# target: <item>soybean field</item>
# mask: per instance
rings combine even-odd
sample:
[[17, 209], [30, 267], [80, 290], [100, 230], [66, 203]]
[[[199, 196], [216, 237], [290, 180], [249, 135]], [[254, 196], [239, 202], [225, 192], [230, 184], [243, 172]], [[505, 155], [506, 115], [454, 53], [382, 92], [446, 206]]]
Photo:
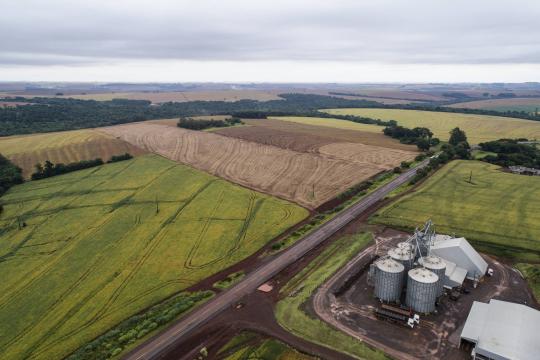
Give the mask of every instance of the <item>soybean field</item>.
[[0, 199], [3, 210], [0, 216], [0, 273], [4, 274], [0, 287], [0, 351], [3, 359], [43, 359], [62, 358], [130, 316], [251, 255], [269, 241], [308, 215], [307, 210], [293, 204], [242, 187], [155, 155], [146, 155], [134, 159], [22, 184], [14, 187]]

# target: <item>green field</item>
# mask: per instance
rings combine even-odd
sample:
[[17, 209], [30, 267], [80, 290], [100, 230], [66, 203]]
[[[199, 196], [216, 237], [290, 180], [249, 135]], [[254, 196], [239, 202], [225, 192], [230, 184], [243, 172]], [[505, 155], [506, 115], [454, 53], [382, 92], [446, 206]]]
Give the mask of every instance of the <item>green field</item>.
[[[437, 172], [415, 191], [378, 212], [372, 219], [373, 222], [411, 230], [431, 217], [438, 232], [463, 236], [470, 240], [483, 251], [523, 261], [540, 261], [540, 201], [540, 178], [504, 173], [497, 166], [477, 161], [453, 161]], [[472, 182], [467, 182], [472, 173]]]
[[[217, 359], [238, 360], [306, 360], [315, 359], [314, 357], [301, 353], [281, 342], [274, 339], [269, 339], [261, 340], [258, 335], [250, 332], [242, 332], [231, 340], [219, 350]], [[204, 354], [204, 349], [200, 351]]]
[[4, 279], [0, 285], [0, 351], [3, 359], [54, 359], [63, 357], [128, 317], [249, 256], [270, 240], [308, 215], [308, 211], [290, 203], [246, 189], [155, 155], [150, 155], [15, 186], [0, 199], [4, 209], [0, 216], [0, 271]]
[[313, 293], [340, 268], [372, 240], [370, 233], [345, 236], [331, 244], [314, 260], [284, 286], [281, 290], [281, 295], [288, 295], [277, 303], [275, 315], [280, 325], [292, 333], [309, 341], [325, 346], [361, 359], [386, 359], [385, 355], [380, 351], [372, 349], [363, 343], [336, 329], [325, 322], [306, 313], [304, 304], [308, 302]]
[[492, 110], [504, 112], [509, 111], [521, 111], [529, 113], [536, 113], [540, 108], [540, 98], [503, 98], [499, 99], [490, 99], [457, 103], [448, 106], [450, 107], [457, 108], [481, 109], [488, 110]]
[[536, 299], [536, 300], [540, 302], [540, 264], [534, 264], [520, 263], [515, 266], [520, 270], [523, 275], [527, 281]]
[[468, 137], [469, 143], [474, 144], [504, 138], [522, 138], [535, 139], [540, 138], [540, 122], [504, 117], [481, 115], [411, 110], [358, 108], [356, 109], [333, 109], [323, 110], [331, 114], [345, 115], [347, 114], [387, 120], [396, 120], [398, 124], [409, 128], [420, 127], [427, 127], [433, 132], [435, 137], [445, 140], [449, 140], [449, 131], [455, 127], [459, 127], [465, 131]]

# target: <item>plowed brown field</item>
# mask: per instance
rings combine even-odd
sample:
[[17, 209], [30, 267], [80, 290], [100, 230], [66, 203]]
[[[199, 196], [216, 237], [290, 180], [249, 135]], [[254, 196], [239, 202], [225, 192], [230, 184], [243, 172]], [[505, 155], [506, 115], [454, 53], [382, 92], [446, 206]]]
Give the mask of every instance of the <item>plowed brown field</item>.
[[315, 154], [293, 151], [207, 132], [193, 131], [167, 126], [144, 123], [133, 124], [102, 128], [105, 132], [135, 145], [173, 160], [188, 164], [199, 169], [251, 188], [293, 201], [309, 208], [314, 208], [331, 199], [348, 188], [384, 170], [394, 167], [402, 161], [413, 157], [415, 153], [381, 148], [372, 151], [386, 152], [387, 162], [370, 163], [371, 153], [364, 159], [364, 153], [369, 146], [357, 147], [358, 153], [352, 155], [350, 147], [346, 155], [347, 159], [341, 159], [339, 151], [332, 147], [328, 151], [328, 155]]
[[415, 152], [417, 147], [403, 144], [382, 134], [382, 127], [377, 127], [378, 132], [356, 131], [345, 129], [318, 126], [299, 123], [290, 121], [286, 121], [271, 119], [265, 120], [243, 120], [248, 126], [224, 128], [212, 131], [215, 133], [268, 145], [272, 145], [287, 149], [303, 152], [317, 152], [320, 146], [337, 142], [346, 142], [359, 143], [387, 148]]

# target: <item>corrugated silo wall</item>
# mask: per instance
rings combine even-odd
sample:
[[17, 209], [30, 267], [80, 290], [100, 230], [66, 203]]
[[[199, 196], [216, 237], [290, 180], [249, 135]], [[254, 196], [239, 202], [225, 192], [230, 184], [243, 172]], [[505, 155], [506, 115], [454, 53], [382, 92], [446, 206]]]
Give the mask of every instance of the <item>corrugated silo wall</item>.
[[435, 304], [437, 296], [438, 290], [438, 282], [429, 283], [419, 282], [408, 276], [406, 295], [406, 302], [407, 306], [409, 306], [415, 311], [422, 313], [432, 313], [435, 309]]
[[375, 287], [374, 292], [376, 297], [383, 301], [392, 302], [399, 301], [403, 285], [403, 271], [399, 272], [390, 272], [384, 271], [378, 268], [375, 268]]

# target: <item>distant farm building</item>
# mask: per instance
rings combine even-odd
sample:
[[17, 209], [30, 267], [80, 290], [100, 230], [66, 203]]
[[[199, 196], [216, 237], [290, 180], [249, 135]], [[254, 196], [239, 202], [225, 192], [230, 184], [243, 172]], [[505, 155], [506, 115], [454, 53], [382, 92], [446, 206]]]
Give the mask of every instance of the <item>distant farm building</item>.
[[525, 305], [496, 300], [492, 300], [488, 303], [474, 302], [461, 334], [461, 340], [462, 346], [473, 346], [472, 353], [473, 359], [517, 360], [532, 359], [537, 359], [540, 353], [540, 343], [539, 339], [540, 329], [540, 311], [534, 309]]
[[513, 173], [523, 175], [525, 175], [540, 176], [540, 169], [531, 168], [520, 166], [510, 166], [508, 169]]

